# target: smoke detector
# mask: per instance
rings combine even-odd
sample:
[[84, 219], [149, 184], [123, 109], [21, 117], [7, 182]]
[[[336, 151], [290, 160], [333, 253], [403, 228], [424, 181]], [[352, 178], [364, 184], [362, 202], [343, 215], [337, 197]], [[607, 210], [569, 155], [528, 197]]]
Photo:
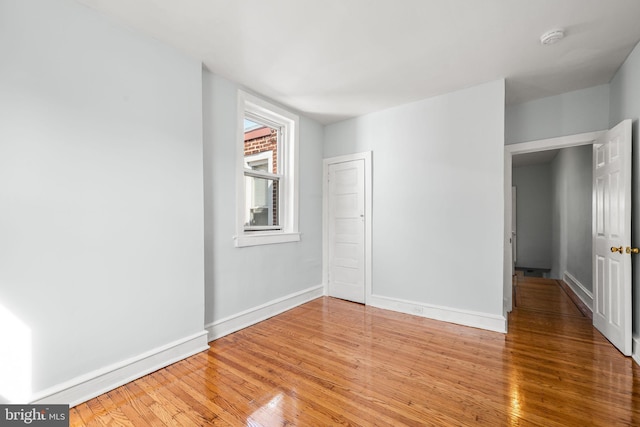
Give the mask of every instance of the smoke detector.
[[540, 41], [542, 45], [549, 45], [554, 44], [561, 40], [564, 36], [564, 30], [562, 29], [555, 29], [545, 33], [540, 37]]

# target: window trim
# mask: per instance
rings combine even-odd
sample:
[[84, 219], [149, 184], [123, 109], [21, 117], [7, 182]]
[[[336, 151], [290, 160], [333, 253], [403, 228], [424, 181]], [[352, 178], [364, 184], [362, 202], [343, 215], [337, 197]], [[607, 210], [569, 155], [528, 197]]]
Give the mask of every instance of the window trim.
[[[300, 241], [300, 235], [298, 228], [299, 202], [298, 192], [299, 170], [298, 159], [299, 117], [279, 107], [243, 91], [239, 89], [237, 103], [236, 173], [236, 224], [235, 247], [242, 247]], [[245, 112], [250, 117], [264, 119], [266, 124], [280, 126], [282, 140], [278, 155], [278, 161], [282, 168], [277, 174], [281, 176], [279, 182], [280, 200], [280, 209], [279, 216], [282, 228], [278, 230], [252, 231], [245, 231], [245, 190], [244, 127]]]

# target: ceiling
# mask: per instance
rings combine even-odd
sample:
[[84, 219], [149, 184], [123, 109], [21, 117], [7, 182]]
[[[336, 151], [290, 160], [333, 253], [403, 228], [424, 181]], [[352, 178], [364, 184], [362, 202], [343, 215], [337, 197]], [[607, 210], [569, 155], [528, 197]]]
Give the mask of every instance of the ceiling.
[[[245, 0], [77, 0], [135, 29], [175, 47], [202, 62], [210, 71], [293, 108], [323, 123], [328, 123], [503, 78], [507, 81], [506, 103], [517, 103], [609, 82], [640, 38], [640, 1], [634, 0]], [[540, 35], [555, 28], [565, 29], [566, 37], [559, 44], [541, 46]]]

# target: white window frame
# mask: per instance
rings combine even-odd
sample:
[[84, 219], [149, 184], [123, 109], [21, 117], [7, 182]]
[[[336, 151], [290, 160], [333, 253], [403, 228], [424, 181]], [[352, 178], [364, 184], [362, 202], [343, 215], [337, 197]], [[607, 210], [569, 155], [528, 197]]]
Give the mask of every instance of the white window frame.
[[[236, 233], [234, 237], [236, 247], [243, 247], [270, 244], [293, 242], [300, 240], [300, 234], [298, 230], [298, 213], [299, 209], [298, 192], [298, 153], [299, 117], [279, 107], [243, 91], [238, 91], [236, 171]], [[281, 141], [278, 154], [279, 173], [281, 177], [279, 181], [279, 217], [281, 229], [277, 230], [253, 231], [245, 231], [245, 209], [246, 197], [244, 143], [244, 126], [245, 112], [281, 129]]]

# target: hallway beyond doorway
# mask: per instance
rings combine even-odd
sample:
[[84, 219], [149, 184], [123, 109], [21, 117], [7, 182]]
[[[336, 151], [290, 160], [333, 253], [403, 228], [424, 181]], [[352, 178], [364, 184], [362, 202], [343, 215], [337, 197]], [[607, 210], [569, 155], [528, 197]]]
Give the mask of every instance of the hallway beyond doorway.
[[592, 314], [587, 307], [563, 281], [531, 275], [517, 275], [514, 280], [514, 295], [515, 307], [519, 308], [523, 311], [535, 311], [564, 316], [570, 316], [585, 317], [592, 320]]

